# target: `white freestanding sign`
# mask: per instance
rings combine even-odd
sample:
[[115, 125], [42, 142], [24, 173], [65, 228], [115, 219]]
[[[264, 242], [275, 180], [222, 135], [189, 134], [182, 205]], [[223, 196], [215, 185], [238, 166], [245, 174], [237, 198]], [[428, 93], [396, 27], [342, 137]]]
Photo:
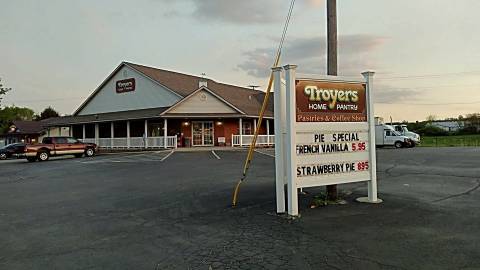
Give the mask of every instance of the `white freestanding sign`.
[[[375, 203], [382, 202], [377, 197], [375, 139], [373, 104], [371, 96], [373, 72], [367, 72], [363, 73], [364, 78], [360, 80], [348, 80], [337, 77], [329, 76], [316, 78], [296, 78], [296, 66], [288, 65], [281, 68], [274, 68], [275, 129], [276, 139], [275, 149], [277, 208], [278, 213], [285, 213], [285, 203], [284, 184], [287, 183], [287, 192], [288, 214], [292, 216], [298, 216], [298, 188], [357, 182], [368, 181], [368, 197], [357, 199], [361, 201]], [[285, 85], [283, 85], [282, 74], [285, 70]]]

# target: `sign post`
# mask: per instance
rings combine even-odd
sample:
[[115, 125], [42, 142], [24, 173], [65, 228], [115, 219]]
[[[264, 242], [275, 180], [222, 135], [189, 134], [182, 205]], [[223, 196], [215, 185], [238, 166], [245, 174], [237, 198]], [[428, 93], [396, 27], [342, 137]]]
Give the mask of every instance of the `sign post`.
[[295, 141], [296, 134], [295, 115], [296, 112], [295, 107], [295, 89], [296, 65], [284, 65], [285, 72], [286, 88], [286, 144], [285, 148], [286, 160], [287, 189], [288, 207], [288, 214], [291, 216], [298, 216], [298, 198], [296, 173], [295, 166], [296, 168]]
[[[372, 92], [373, 72], [363, 72], [364, 79], [355, 80], [343, 79], [339, 77], [325, 76], [317, 78], [296, 78], [296, 65], [287, 65], [283, 67], [285, 71], [285, 84], [286, 100], [284, 104], [280, 98], [282, 93], [281, 82], [281, 69], [274, 69], [275, 83], [275, 98], [276, 169], [277, 212], [281, 213], [285, 210], [283, 181], [283, 171], [286, 177], [288, 214], [292, 216], [298, 216], [298, 189], [300, 188], [358, 182], [368, 182], [368, 197], [356, 199], [360, 202], [377, 203], [381, 202], [377, 195], [375, 140], [375, 131]], [[280, 137], [278, 129], [285, 123], [286, 133], [284, 140]], [[281, 116], [285, 111], [285, 121]], [[281, 156], [285, 154], [286, 160]]]
[[279, 214], [285, 213], [285, 183], [286, 183], [284, 146], [285, 142], [285, 93], [285, 89], [282, 85], [281, 79], [283, 68], [281, 67], [276, 67], [272, 69], [274, 80], [274, 118], [275, 123], [274, 127], [275, 139], [275, 173], [277, 212]]
[[[375, 140], [375, 123], [374, 118], [373, 97], [372, 93], [373, 85], [373, 80], [374, 72], [364, 72], [362, 74], [366, 80], [367, 94], [367, 109], [369, 120], [369, 135], [370, 141], [374, 146]], [[377, 191], [377, 185], [376, 162], [376, 152], [374, 148], [373, 151], [369, 151], [370, 155], [371, 165], [371, 179], [368, 183], [368, 197], [366, 198], [363, 197], [357, 198], [357, 201], [362, 202], [376, 203], [380, 203], [383, 201], [378, 198]]]

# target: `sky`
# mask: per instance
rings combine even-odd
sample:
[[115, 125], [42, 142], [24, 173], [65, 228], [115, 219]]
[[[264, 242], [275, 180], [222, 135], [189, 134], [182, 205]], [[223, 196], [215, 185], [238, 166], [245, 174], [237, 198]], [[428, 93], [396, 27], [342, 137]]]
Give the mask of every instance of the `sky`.
[[[2, 105], [28, 106], [38, 112], [50, 105], [63, 114], [71, 114], [122, 61], [127, 61], [195, 75], [206, 73], [207, 77], [218, 81], [242, 86], [259, 85], [264, 89], [268, 83], [268, 78], [291, 0], [135, 0], [98, 1], [94, 0], [73, 1], [67, 0], [0, 0], [0, 77], [5, 86], [13, 88], [4, 98]], [[339, 0], [337, 4], [339, 45], [339, 75], [359, 77], [362, 71], [374, 70], [375, 115], [396, 121], [424, 120], [429, 115], [434, 115], [439, 119], [461, 115], [480, 111], [480, 42], [478, 12], [480, 8], [480, 0], [449, 1], [445, 0]], [[298, 64], [298, 74], [326, 74], [326, 13], [324, 0], [297, 0], [284, 47], [281, 64]]]

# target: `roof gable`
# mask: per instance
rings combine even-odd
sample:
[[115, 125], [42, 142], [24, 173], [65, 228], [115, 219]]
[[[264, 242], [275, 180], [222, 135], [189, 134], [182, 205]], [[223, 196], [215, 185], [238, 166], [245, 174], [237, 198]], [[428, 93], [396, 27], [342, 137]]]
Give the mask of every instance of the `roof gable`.
[[213, 114], [217, 113], [220, 114], [239, 113], [244, 114], [243, 112], [233, 106], [211, 91], [208, 88], [202, 87], [183, 99], [162, 114]]
[[[125, 64], [121, 64], [95, 91], [82, 105], [75, 113], [75, 115], [85, 115], [124, 111], [145, 109], [163, 107], [168, 107], [174, 104], [183, 97], [175, 92], [153, 80], [142, 73]], [[130, 88], [120, 86], [129, 84]]]

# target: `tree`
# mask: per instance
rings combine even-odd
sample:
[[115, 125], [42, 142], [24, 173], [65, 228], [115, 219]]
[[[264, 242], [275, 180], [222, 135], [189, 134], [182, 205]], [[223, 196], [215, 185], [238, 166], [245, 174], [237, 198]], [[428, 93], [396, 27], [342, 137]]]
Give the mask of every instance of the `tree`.
[[436, 126], [430, 125], [425, 125], [425, 126], [416, 130], [421, 136], [444, 136], [448, 135], [448, 132]]
[[14, 121], [18, 120], [29, 121], [33, 120], [34, 115], [34, 111], [31, 109], [22, 107], [10, 106], [6, 106], [8, 107], [1, 108], [0, 111], [0, 133], [5, 133], [7, 132], [9, 127], [12, 123]]
[[479, 132], [480, 130], [480, 113], [470, 113], [472, 114], [467, 114], [465, 117], [465, 128], [467, 128], [474, 132]]
[[11, 88], [4, 87], [1, 81], [2, 80], [0, 77], [0, 105], [3, 98], [2, 96], [6, 94], [7, 92], [11, 90]]
[[429, 117], [428, 115], [426, 119], [428, 122], [432, 122], [436, 120], [437, 118], [437, 116], [435, 115], [429, 115]]
[[40, 115], [35, 116], [35, 120], [37, 120], [37, 121], [59, 116], [59, 113], [56, 111], [50, 106], [46, 108], [40, 113]]
[[427, 122], [423, 122], [415, 121], [417, 122], [408, 123], [407, 126], [408, 130], [411, 131], [418, 133], [422, 133], [419, 131], [422, 131], [424, 129], [427, 124]]

